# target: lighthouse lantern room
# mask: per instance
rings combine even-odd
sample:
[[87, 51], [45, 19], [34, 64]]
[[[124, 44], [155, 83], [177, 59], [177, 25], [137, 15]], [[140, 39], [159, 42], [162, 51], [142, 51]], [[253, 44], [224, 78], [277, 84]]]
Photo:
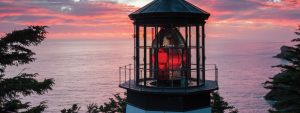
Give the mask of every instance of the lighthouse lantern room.
[[206, 64], [205, 49], [205, 24], [210, 15], [210, 14], [203, 10], [184, 0], [154, 0], [154, 1], [129, 15], [130, 19], [133, 20], [134, 28], [134, 64], [130, 64], [119, 68], [120, 87], [127, 90], [127, 100], [126, 113], [180, 113], [211, 113], [210, 100], [210, 93], [213, 91], [218, 89], [218, 72], [216, 64]]

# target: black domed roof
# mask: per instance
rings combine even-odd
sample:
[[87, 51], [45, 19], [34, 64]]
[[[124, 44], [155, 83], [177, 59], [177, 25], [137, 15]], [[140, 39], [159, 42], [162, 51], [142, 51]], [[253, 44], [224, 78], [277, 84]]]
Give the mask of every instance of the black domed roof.
[[197, 21], [203, 20], [201, 21], [207, 20], [210, 15], [209, 13], [203, 10], [184, 0], [154, 0], [154, 1], [134, 12], [129, 15], [130, 19], [135, 20], [133, 21], [144, 20], [154, 19], [155, 20], [175, 18], [178, 19], [186, 19], [199, 20]]

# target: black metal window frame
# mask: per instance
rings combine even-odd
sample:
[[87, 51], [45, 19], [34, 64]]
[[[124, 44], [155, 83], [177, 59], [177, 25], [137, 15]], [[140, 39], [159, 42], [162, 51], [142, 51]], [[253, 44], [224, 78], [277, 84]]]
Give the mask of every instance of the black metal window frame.
[[[156, 65], [157, 65], [157, 61], [153, 64], [150, 57], [148, 62], [147, 58], [151, 52], [148, 54], [147, 49], [149, 49], [149, 46], [147, 46], [147, 28], [151, 28], [154, 29], [154, 36], [156, 37], [158, 33], [160, 28], [164, 26], [165, 25], [153, 25], [139, 24], [135, 23], [134, 26], [134, 68], [135, 84], [139, 86], [143, 86], [147, 87], [147, 79], [151, 79], [149, 77], [148, 71], [152, 71], [156, 72], [155, 76], [158, 72], [151, 68], [151, 64], [152, 65]], [[196, 58], [196, 76], [197, 82], [196, 86], [201, 86], [205, 84], [205, 60], [206, 62], [205, 53], [205, 24], [197, 24], [195, 25], [175, 26], [175, 25], [172, 27], [183, 28], [184, 28], [184, 33], [180, 32], [185, 35], [185, 48], [188, 53], [187, 53], [185, 57], [187, 62], [186, 64], [188, 68], [187, 68], [185, 72], [186, 74], [184, 75], [189, 75], [190, 72], [191, 74], [192, 69], [191, 69], [193, 64], [191, 61], [191, 56], [187, 55], [191, 55], [191, 51], [192, 47], [196, 48], [196, 54], [195, 52]], [[192, 36], [192, 28], [195, 27], [195, 35], [196, 45], [192, 46], [191, 42], [193, 37]], [[158, 59], [157, 52], [156, 50], [155, 53], [155, 58]], [[185, 84], [189, 84], [188, 83], [188, 79], [186, 79]], [[142, 39], [144, 43], [142, 45], [141, 43]], [[143, 53], [141, 53], [141, 49], [143, 49]], [[186, 88], [190, 86], [186, 85]]]

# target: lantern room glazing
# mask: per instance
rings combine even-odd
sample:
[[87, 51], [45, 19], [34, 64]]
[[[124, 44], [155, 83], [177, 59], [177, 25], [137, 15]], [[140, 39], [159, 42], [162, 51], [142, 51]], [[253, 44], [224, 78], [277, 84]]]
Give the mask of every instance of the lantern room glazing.
[[126, 73], [133, 73], [134, 77], [129, 76], [130, 81], [126, 82], [127, 83], [142, 87], [163, 88], [184, 88], [205, 86], [206, 79], [206, 68], [205, 45], [205, 24], [210, 14], [184, 0], [154, 0], [154, 1], [129, 15], [130, 19], [133, 20], [134, 28], [134, 64], [132, 65], [125, 66], [125, 82], [126, 80]]

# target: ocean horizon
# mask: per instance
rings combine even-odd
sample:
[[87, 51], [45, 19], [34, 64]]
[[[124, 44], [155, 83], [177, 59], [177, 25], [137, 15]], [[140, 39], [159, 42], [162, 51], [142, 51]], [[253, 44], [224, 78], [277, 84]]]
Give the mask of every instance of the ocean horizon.
[[[28, 97], [23, 97], [23, 100], [32, 102], [35, 105], [42, 101], [46, 100], [48, 107], [44, 113], [60, 112], [64, 108], [69, 108], [73, 104], [77, 104], [81, 107], [81, 111], [86, 110], [86, 106], [93, 103], [102, 104], [108, 101], [108, 98], [113, 97], [113, 94], [122, 93], [126, 91], [118, 87], [119, 83], [118, 67], [133, 63], [133, 39], [125, 39], [117, 40], [113, 39], [97, 40], [59, 40], [47, 39], [40, 45], [32, 48], [36, 55], [37, 60], [30, 64], [18, 67], [8, 67], [7, 72], [11, 75], [16, 75], [22, 71], [26, 72], [39, 73], [38, 79], [42, 80], [45, 78], [54, 78], [55, 82], [53, 89], [44, 95], [35, 95]], [[217, 64], [219, 69], [219, 91], [221, 96], [232, 105], [239, 109], [240, 113], [266, 113], [270, 107], [269, 103], [262, 97], [269, 91], [264, 89], [262, 83], [266, 81], [270, 77], [274, 76], [279, 71], [271, 66], [281, 63], [281, 61], [271, 57], [280, 52], [281, 45], [291, 44], [287, 41], [279, 42], [264, 41], [258, 42], [252, 42], [242, 41], [236, 42], [222, 39], [208, 38], [207, 43], [207, 64]]]

